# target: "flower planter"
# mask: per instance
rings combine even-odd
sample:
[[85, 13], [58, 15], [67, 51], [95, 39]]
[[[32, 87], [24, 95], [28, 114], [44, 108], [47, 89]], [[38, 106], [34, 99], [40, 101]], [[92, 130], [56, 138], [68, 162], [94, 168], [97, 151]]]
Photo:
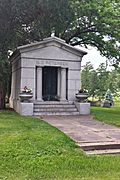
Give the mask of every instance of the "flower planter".
[[76, 98], [78, 102], [86, 102], [87, 99], [89, 95], [88, 93], [78, 93], [77, 95], [76, 93]]
[[33, 97], [33, 93], [27, 93], [23, 92], [25, 93], [20, 93], [19, 96], [21, 102], [29, 102], [32, 97]]

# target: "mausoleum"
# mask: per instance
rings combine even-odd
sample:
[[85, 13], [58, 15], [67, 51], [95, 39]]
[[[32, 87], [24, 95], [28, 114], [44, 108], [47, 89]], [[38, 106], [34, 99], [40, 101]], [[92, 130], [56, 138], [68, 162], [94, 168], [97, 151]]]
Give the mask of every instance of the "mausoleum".
[[[65, 41], [59, 38], [55, 37], [49, 37], [40, 42], [30, 44], [18, 47], [12, 55], [11, 57], [12, 69], [12, 82], [10, 102], [10, 106], [16, 110], [19, 113], [23, 115], [37, 115], [46, 114], [48, 109], [48, 112], [56, 112], [55, 115], [60, 109], [60, 105], [64, 109], [60, 111], [65, 114], [66, 109], [68, 113], [67, 106], [70, 105], [72, 109], [74, 104], [75, 99], [75, 95], [80, 88], [81, 84], [80, 74], [82, 57], [87, 54], [85, 51], [79, 49], [65, 43]], [[21, 102], [19, 95], [22, 90], [26, 85], [28, 89], [32, 89], [33, 96], [29, 102]], [[58, 105], [58, 110], [55, 111], [55, 109]], [[46, 104], [46, 110], [44, 109]], [[66, 107], [61, 105], [67, 105]]]

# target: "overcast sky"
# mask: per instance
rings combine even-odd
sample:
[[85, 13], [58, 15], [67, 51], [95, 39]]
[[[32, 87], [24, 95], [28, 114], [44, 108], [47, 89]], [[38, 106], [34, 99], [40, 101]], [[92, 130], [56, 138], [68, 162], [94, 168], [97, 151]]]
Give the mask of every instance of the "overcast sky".
[[99, 52], [100, 51], [98, 51], [94, 48], [90, 47], [92, 48], [90, 48], [86, 50], [84, 50], [88, 52], [88, 54], [84, 56], [82, 62], [82, 66], [86, 64], [86, 62], [89, 62], [90, 61], [96, 70], [97, 67], [98, 69], [99, 64], [104, 63], [106, 63], [106, 57], [102, 57]]
[[77, 46], [77, 48], [79, 48], [87, 52], [88, 54], [83, 57], [82, 62], [82, 66], [86, 64], [86, 62], [89, 62], [90, 61], [92, 65], [93, 65], [95, 69], [99, 67], [98, 66], [102, 63], [106, 63], [106, 57], [101, 56], [99, 52], [99, 51], [96, 50], [96, 48], [90, 47], [88, 48], [90, 49], [86, 49], [82, 47]]

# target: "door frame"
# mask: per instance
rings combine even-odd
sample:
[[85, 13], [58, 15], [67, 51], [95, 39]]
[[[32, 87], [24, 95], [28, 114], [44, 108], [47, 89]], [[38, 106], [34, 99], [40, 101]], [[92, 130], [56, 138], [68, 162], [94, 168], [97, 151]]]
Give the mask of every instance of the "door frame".
[[[42, 69], [42, 99], [45, 101], [55, 101], [59, 100], [57, 99], [58, 87], [57, 85], [58, 81], [58, 67], [52, 66], [44, 66]], [[53, 93], [53, 95], [51, 91], [50, 93], [51, 93], [50, 95], [49, 92], [50, 91], [52, 90], [53, 85], [51, 85], [52, 87], [49, 86], [50, 84], [50, 82], [48, 83], [48, 89], [49, 87], [48, 91], [48, 94], [44, 94], [45, 93], [45, 89], [44, 89], [46, 85], [43, 83], [45, 83], [49, 82], [45, 80], [47, 79], [43, 79], [46, 78], [48, 77], [47, 76], [51, 78], [52, 81], [52, 79], [54, 76], [54, 75], [52, 77], [52, 74], [50, 76], [50, 72], [51, 74], [52, 72], [52, 69], [56, 71], [53, 71], [54, 74], [55, 72], [55, 80], [54, 78], [56, 84], [55, 85]], [[46, 77], [45, 77], [44, 72], [45, 74], [45, 68], [48, 72], [48, 74], [46, 76]], [[49, 72], [49, 68], [51, 71]], [[46, 97], [43, 96], [47, 95], [46, 96]], [[55, 90], [55, 94], [54, 92]]]

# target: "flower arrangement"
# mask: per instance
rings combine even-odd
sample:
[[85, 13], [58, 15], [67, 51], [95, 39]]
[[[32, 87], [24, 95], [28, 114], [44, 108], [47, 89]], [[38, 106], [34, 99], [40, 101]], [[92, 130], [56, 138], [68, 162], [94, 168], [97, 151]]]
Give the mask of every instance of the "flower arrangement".
[[78, 94], [81, 93], [88, 93], [88, 90], [84, 89], [80, 89], [79, 91], [78, 89]]
[[32, 93], [32, 89], [31, 89], [26, 86], [22, 89], [22, 93]]
[[30, 102], [30, 100], [33, 96], [32, 89], [29, 89], [26, 85], [21, 91], [19, 94], [20, 101], [23, 102], [28, 102], [26, 103]]
[[77, 91], [79, 92], [75, 95], [78, 102], [86, 102], [89, 95], [87, 90], [85, 89], [81, 89]]

